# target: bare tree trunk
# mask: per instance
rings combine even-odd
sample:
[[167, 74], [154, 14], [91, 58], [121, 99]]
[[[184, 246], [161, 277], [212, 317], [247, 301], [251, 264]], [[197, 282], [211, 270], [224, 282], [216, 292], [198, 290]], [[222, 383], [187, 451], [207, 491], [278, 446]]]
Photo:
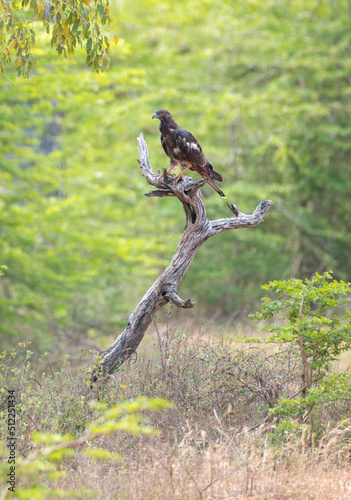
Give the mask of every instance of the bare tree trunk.
[[201, 245], [209, 238], [224, 231], [255, 226], [261, 222], [268, 209], [273, 205], [273, 201], [264, 201], [259, 204], [251, 216], [240, 212], [235, 205], [226, 204], [234, 214], [234, 217], [218, 219], [213, 221], [208, 221], [200, 188], [207, 182], [203, 179], [197, 182], [189, 177], [184, 177], [184, 181], [176, 182], [164, 172], [163, 176], [154, 173], [149, 163], [147, 146], [141, 133], [138, 139], [139, 149], [139, 162], [142, 174], [149, 184], [157, 188], [145, 195], [157, 197], [173, 196], [178, 198], [183, 205], [186, 217], [186, 224], [184, 233], [168, 266], [143, 297], [129, 318], [127, 326], [110, 347], [102, 356], [99, 366], [94, 368], [91, 379], [92, 383], [97, 380], [98, 372], [105, 374], [114, 372], [117, 367], [131, 356], [136, 350], [159, 309], [169, 302], [180, 308], [191, 308], [196, 304], [189, 299], [183, 300], [176, 294], [181, 281]]

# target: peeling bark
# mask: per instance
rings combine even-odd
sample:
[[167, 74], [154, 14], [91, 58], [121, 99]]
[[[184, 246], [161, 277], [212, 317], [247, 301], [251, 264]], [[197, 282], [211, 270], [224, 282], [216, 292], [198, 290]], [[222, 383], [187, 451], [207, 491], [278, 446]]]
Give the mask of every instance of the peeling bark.
[[185, 212], [186, 222], [184, 233], [168, 266], [146, 293], [130, 316], [127, 326], [106, 352], [102, 354], [99, 366], [94, 368], [91, 379], [92, 384], [96, 381], [99, 373], [106, 374], [113, 373], [119, 365], [128, 359], [136, 350], [159, 309], [169, 302], [180, 308], [192, 308], [196, 304], [189, 299], [183, 300], [176, 294], [181, 281], [201, 245], [209, 238], [224, 231], [234, 229], [252, 227], [262, 222], [266, 212], [274, 203], [270, 201], [262, 201], [251, 215], [242, 214], [235, 205], [226, 204], [235, 216], [211, 221], [207, 219], [206, 212], [200, 188], [206, 183], [206, 179], [196, 182], [192, 178], [185, 176], [182, 181], [176, 182], [173, 177], [168, 176], [165, 168], [162, 174], [154, 173], [148, 160], [148, 149], [142, 134], [138, 137], [139, 151], [139, 162], [142, 174], [148, 183], [156, 188], [145, 195], [149, 197], [164, 197], [172, 196], [177, 197], [182, 204]]

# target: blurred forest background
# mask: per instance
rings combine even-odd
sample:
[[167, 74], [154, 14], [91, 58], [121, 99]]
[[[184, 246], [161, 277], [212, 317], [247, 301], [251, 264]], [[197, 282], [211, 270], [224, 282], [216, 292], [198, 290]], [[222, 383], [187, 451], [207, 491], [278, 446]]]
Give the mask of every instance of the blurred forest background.
[[[0, 218], [0, 264], [8, 266], [0, 284], [0, 342], [6, 346], [31, 339], [33, 351], [64, 351], [66, 345], [107, 345], [124, 326], [134, 307], [171, 258], [184, 227], [184, 213], [176, 199], [148, 199], [143, 196], [149, 189], [138, 168], [137, 136], [142, 132], [148, 145], [151, 164], [156, 171], [169, 164], [160, 144], [158, 124], [150, 119], [154, 111], [162, 107], [169, 109], [179, 124], [194, 133], [207, 156], [225, 179], [222, 187], [230, 203], [236, 203], [241, 211], [250, 213], [262, 199], [271, 199], [276, 203], [263, 224], [254, 229], [228, 232], [210, 240], [202, 247], [182, 283], [179, 295], [197, 300], [197, 308], [181, 315], [200, 315], [199, 322], [211, 319], [223, 324], [257, 309], [261, 294], [260, 285], [272, 280], [309, 276], [331, 269], [336, 279], [350, 280], [351, 228], [350, 102], [351, 94], [351, 2], [347, 0], [321, 0], [217, 1], [115, 0], [109, 5], [114, 22], [105, 33], [111, 37], [111, 71], [99, 74], [86, 68], [84, 48], [67, 60], [50, 49], [49, 37], [38, 25], [37, 66], [28, 80], [18, 79], [10, 71], [1, 79]], [[209, 219], [231, 216], [225, 202], [207, 185], [203, 189]], [[116, 47], [113, 42], [115, 33], [120, 38]]]

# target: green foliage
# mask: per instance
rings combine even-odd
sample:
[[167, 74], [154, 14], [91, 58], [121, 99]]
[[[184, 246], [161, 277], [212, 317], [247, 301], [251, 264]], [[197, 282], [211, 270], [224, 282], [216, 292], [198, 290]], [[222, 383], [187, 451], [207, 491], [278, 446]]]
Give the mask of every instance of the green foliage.
[[[139, 413], [144, 410], [161, 410], [172, 405], [164, 400], [141, 397], [133, 401], [112, 407], [108, 409], [106, 405], [95, 405], [91, 403], [92, 408], [97, 406], [103, 412], [101, 417], [91, 422], [85, 432], [75, 439], [73, 435], [36, 432], [31, 435], [34, 451], [30, 453], [28, 457], [16, 460], [16, 477], [22, 482], [17, 484], [18, 491], [15, 498], [36, 498], [40, 499], [53, 498], [52, 493], [48, 493], [46, 489], [41, 487], [44, 478], [55, 480], [63, 476], [64, 472], [60, 471], [60, 465], [66, 457], [74, 457], [76, 448], [86, 445], [83, 453], [93, 460], [115, 461], [121, 459], [121, 455], [96, 446], [92, 443], [97, 436], [105, 436], [122, 431], [136, 435], [145, 434], [154, 434], [158, 432], [151, 426], [145, 425], [145, 420]], [[80, 497], [80, 492], [68, 492], [57, 487], [54, 492], [55, 497], [70, 495], [70, 498]], [[0, 468], [1, 476], [6, 478], [7, 465], [5, 461]], [[8, 485], [4, 485], [0, 492], [3, 496], [7, 491]]]
[[315, 406], [326, 402], [346, 399], [351, 400], [350, 377], [348, 373], [332, 373], [332, 362], [338, 360], [342, 352], [351, 350], [351, 311], [345, 307], [350, 303], [351, 283], [333, 280], [330, 272], [322, 275], [317, 274], [309, 280], [299, 280], [275, 281], [261, 287], [277, 296], [276, 300], [266, 297], [262, 299], [262, 310], [252, 317], [257, 320], [264, 319], [276, 320], [263, 329], [271, 333], [268, 342], [276, 342], [290, 345], [299, 353], [301, 365], [301, 385], [296, 394], [297, 398], [282, 398], [277, 405], [273, 408], [272, 413], [301, 419], [305, 422]]
[[1, 74], [11, 66], [13, 56], [15, 56], [14, 64], [17, 75], [28, 78], [31, 71], [36, 67], [36, 59], [33, 55], [35, 45], [38, 34], [35, 21], [42, 20], [46, 32], [51, 35], [51, 47], [56, 49], [59, 55], [74, 55], [77, 46], [83, 46], [83, 41], [86, 41], [85, 47], [87, 57], [86, 62], [88, 66], [92, 66], [98, 72], [109, 68], [110, 62], [108, 55], [110, 43], [108, 37], [101, 33], [101, 27], [114, 21], [109, 14], [109, 0], [98, 0], [94, 2], [87, 0], [72, 0], [67, 3], [60, 0], [28, 0], [16, 1], [2, 0], [0, 8], [0, 47], [1, 51], [0, 66]]

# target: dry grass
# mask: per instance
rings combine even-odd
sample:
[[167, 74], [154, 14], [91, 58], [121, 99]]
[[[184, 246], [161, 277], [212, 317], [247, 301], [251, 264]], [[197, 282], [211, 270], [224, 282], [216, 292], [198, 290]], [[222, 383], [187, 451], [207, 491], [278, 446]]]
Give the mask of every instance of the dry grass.
[[132, 500], [163, 499], [267, 499], [286, 500], [290, 499], [313, 500], [349, 500], [351, 496], [351, 477], [350, 450], [351, 422], [348, 426], [344, 423], [326, 434], [321, 445], [313, 449], [306, 445], [308, 431], [298, 439], [279, 448], [271, 445], [269, 436], [262, 429], [239, 436], [234, 433], [223, 433], [222, 437], [212, 444], [207, 441], [205, 432], [185, 430], [181, 442], [171, 444], [161, 437], [125, 439], [114, 444], [124, 456], [121, 463], [106, 464], [94, 466], [84, 457], [77, 457], [69, 474], [63, 482], [63, 487], [93, 491], [96, 499], [128, 499]]
[[346, 418], [351, 415], [351, 401], [338, 401], [316, 409], [314, 419], [308, 425], [284, 428], [278, 422], [266, 418], [269, 409], [282, 397], [294, 392], [299, 383], [297, 359], [294, 352], [288, 350], [267, 352], [257, 345], [240, 345], [224, 340], [198, 337], [190, 341], [179, 328], [175, 333], [166, 328], [161, 331], [156, 329], [154, 340], [158, 353], [126, 363], [115, 376], [97, 386], [91, 392], [87, 387], [87, 373], [66, 363], [60, 371], [48, 373], [48, 365], [45, 359], [45, 376], [39, 364], [32, 368], [26, 362], [4, 372], [4, 386], [15, 386], [21, 394], [18, 410], [18, 452], [26, 456], [32, 450], [31, 433], [36, 431], [81, 434], [87, 423], [97, 417], [89, 406], [89, 400], [98, 399], [109, 406], [142, 395], [165, 398], [175, 403], [173, 408], [147, 415], [149, 422], [160, 431], [160, 435], [134, 437], [124, 434], [104, 436], [84, 446], [99, 447], [122, 454], [121, 462], [93, 461], [83, 454], [84, 448], [79, 449], [74, 457], [64, 459], [58, 467], [66, 474], [57, 482], [43, 475], [42, 483], [50, 490], [58, 486], [77, 493], [76, 498], [143, 500], [254, 499], [351, 500], [351, 420]]

